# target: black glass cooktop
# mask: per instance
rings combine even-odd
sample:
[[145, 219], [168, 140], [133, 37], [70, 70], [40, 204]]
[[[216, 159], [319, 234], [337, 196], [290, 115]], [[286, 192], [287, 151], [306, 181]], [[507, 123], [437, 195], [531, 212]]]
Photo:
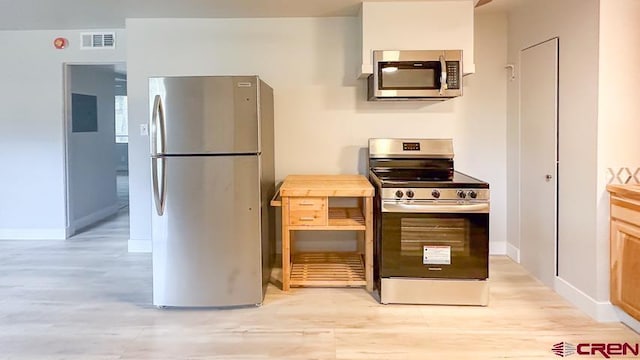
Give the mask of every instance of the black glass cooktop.
[[372, 179], [378, 186], [385, 187], [428, 188], [489, 188], [489, 184], [483, 181], [460, 172], [454, 171], [451, 179], [441, 178], [434, 178], [427, 173], [421, 173], [419, 170], [413, 173], [403, 172], [397, 172], [381, 171], [371, 170]]

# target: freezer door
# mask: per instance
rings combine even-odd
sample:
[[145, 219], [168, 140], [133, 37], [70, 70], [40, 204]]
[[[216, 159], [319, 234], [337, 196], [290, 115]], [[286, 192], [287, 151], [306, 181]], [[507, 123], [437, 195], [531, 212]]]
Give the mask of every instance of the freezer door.
[[258, 156], [195, 156], [191, 157], [166, 157], [160, 159], [166, 175], [164, 209], [163, 215], [153, 212], [153, 301], [156, 306], [219, 307], [262, 303], [260, 208], [258, 166]]
[[154, 143], [158, 155], [169, 154], [197, 154], [258, 153], [258, 142], [257, 77], [253, 76], [241, 77], [235, 76], [206, 77], [174, 77], [150, 78], [149, 83], [151, 129], [157, 138], [151, 138], [152, 150]]

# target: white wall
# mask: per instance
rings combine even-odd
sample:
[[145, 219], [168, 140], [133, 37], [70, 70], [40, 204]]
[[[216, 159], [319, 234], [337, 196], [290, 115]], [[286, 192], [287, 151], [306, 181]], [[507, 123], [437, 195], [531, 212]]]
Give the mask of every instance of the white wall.
[[489, 13], [485, 14], [476, 14], [474, 24], [475, 74], [466, 76], [464, 94], [465, 105], [462, 109], [454, 134], [455, 167], [460, 170], [489, 182], [491, 187], [491, 214], [490, 229], [493, 253], [505, 254], [507, 246], [507, 166], [507, 118], [506, 114], [507, 104], [507, 85], [509, 74], [505, 69], [507, 49], [507, 15], [503, 13]]
[[472, 0], [455, 1], [366, 1], [361, 4], [362, 57], [360, 70], [364, 73], [371, 74], [373, 70], [372, 55], [372, 50], [411, 50], [434, 49], [463, 49], [463, 73], [473, 73], [475, 68], [474, 63], [474, 6]]
[[506, 74], [502, 68], [506, 55], [504, 18], [487, 18], [480, 21], [482, 30], [476, 44], [477, 73], [464, 78], [464, 97], [438, 103], [410, 102], [367, 102], [365, 80], [356, 80], [361, 58], [359, 19], [345, 18], [185, 19], [128, 19], [127, 24], [127, 52], [130, 140], [130, 209], [132, 242], [149, 241], [151, 205], [148, 137], [139, 136], [139, 125], [148, 122], [148, 102], [147, 77], [152, 76], [258, 74], [274, 88], [275, 103], [276, 179], [283, 179], [287, 174], [334, 173], [365, 173], [367, 139], [373, 137], [453, 137], [457, 169], [489, 181], [492, 186], [492, 247], [504, 249], [506, 221], [505, 196], [505, 135]]
[[72, 132], [71, 119], [73, 115], [72, 110], [68, 112], [67, 128], [68, 168], [68, 179], [70, 227], [72, 231], [89, 225], [116, 213], [118, 209], [118, 200], [116, 190], [116, 180], [115, 107], [115, 74], [112, 66], [71, 65], [67, 66], [69, 90], [67, 101], [71, 103], [72, 93], [97, 96], [97, 132]]
[[[509, 39], [508, 62], [518, 65], [520, 50], [555, 37], [559, 37], [559, 199], [558, 248], [559, 278], [556, 283], [556, 290], [591, 315], [597, 318], [605, 299], [602, 289], [605, 285], [600, 277], [597, 264], [599, 244], [596, 234], [596, 205], [598, 97], [598, 27], [599, 0], [537, 0], [525, 2], [509, 16]], [[519, 79], [509, 84], [508, 114], [509, 185], [508, 198], [508, 239], [515, 248], [519, 248], [518, 207], [519, 139], [518, 95]]]
[[[0, 239], [56, 238], [61, 240], [66, 236], [65, 199], [63, 63], [68, 62], [83, 63], [124, 61], [124, 46], [114, 50], [78, 50], [79, 31], [55, 31], [0, 31], [0, 43], [3, 47], [0, 63], [0, 77], [2, 81], [0, 88], [0, 161], [9, 174], [0, 177]], [[53, 40], [60, 36], [68, 38], [70, 43], [66, 50], [56, 50], [53, 46]], [[124, 31], [116, 30], [119, 45], [125, 44]]]
[[[640, 81], [640, 73], [636, 70], [640, 62], [640, 8], [640, 0], [600, 0], [600, 45], [599, 58], [600, 62], [598, 110], [598, 180], [596, 193], [598, 204], [597, 261], [598, 291], [597, 298], [608, 299], [609, 295], [609, 196], [605, 189], [609, 178], [607, 169], [612, 169], [616, 174], [620, 168], [628, 168], [632, 175], [640, 166], [640, 123], [639, 119], [640, 105], [637, 86]], [[637, 179], [632, 179], [630, 183], [637, 183]], [[613, 183], [620, 183], [617, 179]]]

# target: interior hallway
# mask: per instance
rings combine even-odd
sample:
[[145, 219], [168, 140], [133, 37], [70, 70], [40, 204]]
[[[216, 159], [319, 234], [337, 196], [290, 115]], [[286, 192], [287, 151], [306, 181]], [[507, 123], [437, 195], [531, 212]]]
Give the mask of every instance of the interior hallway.
[[122, 209], [129, 206], [129, 176], [128, 171], [117, 171], [116, 176], [116, 185], [119, 208]]
[[492, 359], [508, 357], [519, 359], [555, 359], [550, 347], [563, 341], [575, 344], [583, 342], [619, 342], [640, 343], [640, 336], [621, 324], [598, 324], [570, 305], [559, 296], [530, 277], [521, 267], [505, 257], [492, 257], [491, 262], [491, 299], [489, 307], [381, 305], [362, 289], [294, 289], [285, 295], [276, 286], [270, 286], [263, 306], [228, 310], [159, 310], [151, 305], [151, 254], [127, 253], [128, 208], [123, 208], [117, 218], [101, 224], [66, 241], [0, 241], [0, 359], [349, 359]]

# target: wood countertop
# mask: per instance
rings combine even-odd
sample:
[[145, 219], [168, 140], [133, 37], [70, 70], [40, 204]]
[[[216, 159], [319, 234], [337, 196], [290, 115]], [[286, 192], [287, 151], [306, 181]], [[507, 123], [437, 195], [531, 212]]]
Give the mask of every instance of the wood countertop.
[[373, 197], [374, 193], [374, 189], [370, 182], [363, 175], [288, 175], [280, 188], [280, 197], [302, 197], [306, 196], [323, 197]]
[[622, 185], [615, 184], [607, 185], [607, 189], [612, 195], [616, 195], [620, 197], [630, 198], [631, 199], [640, 201], [640, 185], [634, 184], [620, 184]]

